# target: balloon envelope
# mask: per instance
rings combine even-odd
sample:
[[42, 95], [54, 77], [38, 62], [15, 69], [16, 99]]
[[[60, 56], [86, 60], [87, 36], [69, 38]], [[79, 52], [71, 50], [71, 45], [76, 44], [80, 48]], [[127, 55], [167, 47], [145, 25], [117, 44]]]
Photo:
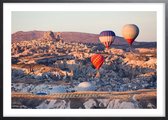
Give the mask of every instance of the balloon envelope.
[[107, 48], [111, 47], [110, 46], [113, 42], [115, 38], [115, 33], [112, 31], [102, 31], [99, 36], [99, 39], [102, 44], [105, 44], [103, 45]]
[[96, 87], [92, 84], [89, 82], [82, 82], [76, 87], [77, 91], [95, 91]]
[[91, 56], [91, 61], [94, 67], [98, 70], [102, 65], [104, 61], [104, 57], [101, 55], [99, 54], [95, 54]]
[[139, 33], [139, 29], [137, 25], [133, 24], [128, 24], [124, 26], [122, 30], [122, 34], [125, 40], [131, 45], [132, 45], [132, 44], [138, 35]]

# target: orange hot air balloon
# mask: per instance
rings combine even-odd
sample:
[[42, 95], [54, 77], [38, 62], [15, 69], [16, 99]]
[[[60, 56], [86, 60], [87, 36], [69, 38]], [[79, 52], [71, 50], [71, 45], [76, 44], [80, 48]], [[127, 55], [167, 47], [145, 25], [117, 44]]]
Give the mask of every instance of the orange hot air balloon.
[[91, 61], [94, 67], [98, 70], [102, 65], [104, 61], [104, 57], [101, 55], [99, 54], [95, 54], [91, 56]]
[[127, 41], [129, 45], [133, 45], [132, 44], [138, 35], [139, 33], [139, 29], [137, 25], [133, 24], [127, 24], [123, 27], [122, 32], [122, 34], [125, 40]]

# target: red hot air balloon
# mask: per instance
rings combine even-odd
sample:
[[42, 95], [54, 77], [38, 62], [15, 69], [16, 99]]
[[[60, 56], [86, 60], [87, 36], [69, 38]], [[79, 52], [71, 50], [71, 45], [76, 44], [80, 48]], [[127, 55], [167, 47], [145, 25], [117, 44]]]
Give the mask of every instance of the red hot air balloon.
[[103, 45], [107, 48], [111, 47], [110, 46], [113, 42], [115, 38], [115, 33], [112, 31], [102, 31], [99, 36], [99, 39], [102, 44], [105, 44]]
[[128, 43], [129, 45], [133, 45], [132, 44], [138, 35], [139, 33], [139, 28], [134, 24], [126, 24], [123, 28], [122, 30], [122, 34], [124, 38]]
[[99, 70], [99, 69], [102, 65], [104, 61], [105, 60], [103, 56], [99, 54], [95, 54], [91, 56], [91, 61], [94, 67], [98, 70]]

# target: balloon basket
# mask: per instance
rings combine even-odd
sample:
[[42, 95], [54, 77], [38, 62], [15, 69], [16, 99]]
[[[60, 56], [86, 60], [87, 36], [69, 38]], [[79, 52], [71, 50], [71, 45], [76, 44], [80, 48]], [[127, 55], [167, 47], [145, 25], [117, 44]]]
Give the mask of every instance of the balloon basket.
[[100, 78], [101, 76], [99, 71], [97, 69], [96, 73], [95, 78]]

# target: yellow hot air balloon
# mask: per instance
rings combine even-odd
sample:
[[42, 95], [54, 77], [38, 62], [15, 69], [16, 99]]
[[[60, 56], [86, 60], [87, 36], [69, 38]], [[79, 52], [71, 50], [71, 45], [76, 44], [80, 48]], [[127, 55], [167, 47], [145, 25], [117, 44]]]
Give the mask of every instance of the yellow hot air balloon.
[[132, 44], [138, 35], [139, 33], [139, 29], [137, 25], [133, 24], [127, 24], [123, 27], [122, 32], [122, 34], [125, 40], [127, 41], [129, 45], [133, 45]]

